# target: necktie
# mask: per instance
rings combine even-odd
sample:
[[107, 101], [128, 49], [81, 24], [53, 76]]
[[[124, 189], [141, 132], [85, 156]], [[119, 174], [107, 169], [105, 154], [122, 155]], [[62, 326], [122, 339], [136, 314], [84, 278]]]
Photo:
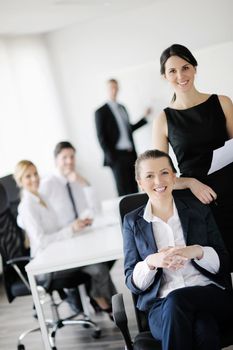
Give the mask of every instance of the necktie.
[[121, 118], [126, 126], [128, 130], [128, 123], [129, 125], [128, 121], [124, 108], [122, 108], [122, 106], [118, 104], [117, 106], [119, 114], [120, 114]]
[[74, 199], [71, 188], [69, 181], [66, 185], [67, 187], [68, 193], [73, 209], [75, 216], [76, 220], [78, 218], [78, 214]]

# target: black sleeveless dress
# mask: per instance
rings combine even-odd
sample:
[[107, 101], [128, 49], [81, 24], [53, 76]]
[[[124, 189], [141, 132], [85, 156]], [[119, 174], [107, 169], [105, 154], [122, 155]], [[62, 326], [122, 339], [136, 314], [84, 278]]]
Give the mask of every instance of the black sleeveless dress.
[[226, 246], [230, 254], [231, 260], [231, 269], [233, 269], [233, 163], [207, 176], [210, 167], [214, 150], [222, 146], [228, 138], [226, 126], [226, 119], [217, 95], [211, 95], [206, 101], [196, 106], [183, 110], [177, 110], [168, 107], [164, 110], [167, 118], [168, 132], [168, 138], [176, 156], [181, 176], [186, 177], [193, 177], [210, 186], [217, 194], [217, 201], [210, 205]]

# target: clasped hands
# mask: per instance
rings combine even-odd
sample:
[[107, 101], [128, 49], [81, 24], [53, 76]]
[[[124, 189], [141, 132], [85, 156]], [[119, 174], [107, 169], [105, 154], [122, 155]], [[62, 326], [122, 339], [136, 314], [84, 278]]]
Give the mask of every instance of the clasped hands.
[[165, 268], [172, 271], [176, 271], [184, 267], [186, 262], [191, 259], [196, 259], [200, 260], [203, 256], [203, 250], [201, 246], [197, 245], [192, 245], [190, 246], [186, 246], [166, 247], [161, 249], [156, 253], [149, 255], [147, 259], [147, 262], [150, 268]]
[[92, 224], [93, 220], [94, 219], [88, 218], [86, 218], [84, 219], [79, 218], [75, 220], [72, 224], [72, 228], [73, 232], [78, 232], [85, 228], [86, 226], [90, 226]]

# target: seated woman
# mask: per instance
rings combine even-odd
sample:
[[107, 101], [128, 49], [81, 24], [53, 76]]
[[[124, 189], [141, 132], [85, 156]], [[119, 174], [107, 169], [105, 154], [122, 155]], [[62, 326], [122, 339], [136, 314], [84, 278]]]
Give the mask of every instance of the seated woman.
[[172, 193], [176, 178], [174, 165], [168, 154], [157, 150], [150, 150], [139, 156], [136, 162], [136, 177], [139, 187], [149, 195], [149, 200], [146, 206], [137, 209], [125, 216], [123, 227], [125, 266], [126, 283], [129, 289], [138, 296], [137, 307], [147, 313], [150, 330], [155, 338], [162, 341], [162, 350], [179, 350], [203, 349], [220, 350], [219, 327], [220, 323], [233, 319], [233, 297], [230, 276], [228, 272], [228, 256], [217, 227], [208, 206], [204, 205], [190, 194], [180, 192], [173, 195]]
[[[39, 186], [40, 180], [36, 166], [31, 161], [23, 160], [16, 165], [14, 176], [19, 187], [22, 188], [21, 199], [18, 209], [18, 223], [26, 232], [30, 241], [31, 256], [34, 257], [49, 244], [52, 242], [64, 239], [69, 238], [80, 232], [84, 228], [92, 223], [92, 219], [77, 219], [71, 224], [66, 227], [59, 227], [57, 218], [53, 208], [48, 205], [45, 199], [39, 194]], [[111, 296], [117, 292], [112, 281], [106, 264], [99, 263], [71, 270], [56, 272], [56, 277], [61, 277], [65, 274], [73, 273], [75, 277], [75, 270], [85, 272], [91, 276], [90, 296], [94, 299], [102, 310], [108, 312], [111, 318]]]

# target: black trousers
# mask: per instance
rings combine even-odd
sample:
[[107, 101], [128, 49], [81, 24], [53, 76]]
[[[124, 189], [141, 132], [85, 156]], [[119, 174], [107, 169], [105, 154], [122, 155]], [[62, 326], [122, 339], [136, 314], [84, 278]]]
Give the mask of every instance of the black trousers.
[[195, 177], [212, 188], [217, 194], [217, 200], [211, 203], [210, 207], [211, 209], [226, 247], [229, 253], [230, 259], [230, 271], [233, 271], [233, 163], [230, 164], [219, 170], [205, 177], [199, 177], [194, 174], [183, 174], [183, 176], [190, 176]]
[[206, 182], [210, 187], [212, 187], [217, 194], [217, 200], [210, 206], [215, 219], [218, 226], [226, 247], [229, 253], [230, 259], [230, 271], [233, 271], [233, 162], [225, 167], [207, 177]]
[[200, 286], [188, 287], [177, 289], [171, 292], [164, 298], [158, 298], [152, 307], [149, 313], [149, 324], [151, 332], [155, 338], [162, 341], [162, 350], [205, 350], [209, 349], [214, 350], [221, 350], [219, 331], [219, 327], [223, 322], [233, 321], [233, 292], [224, 290], [212, 284], [205, 286]]
[[138, 187], [135, 178], [135, 172], [134, 165], [136, 160], [134, 152], [124, 151], [117, 151], [117, 158], [111, 166], [112, 171], [114, 176], [117, 189], [119, 197], [124, 195], [138, 192]]

